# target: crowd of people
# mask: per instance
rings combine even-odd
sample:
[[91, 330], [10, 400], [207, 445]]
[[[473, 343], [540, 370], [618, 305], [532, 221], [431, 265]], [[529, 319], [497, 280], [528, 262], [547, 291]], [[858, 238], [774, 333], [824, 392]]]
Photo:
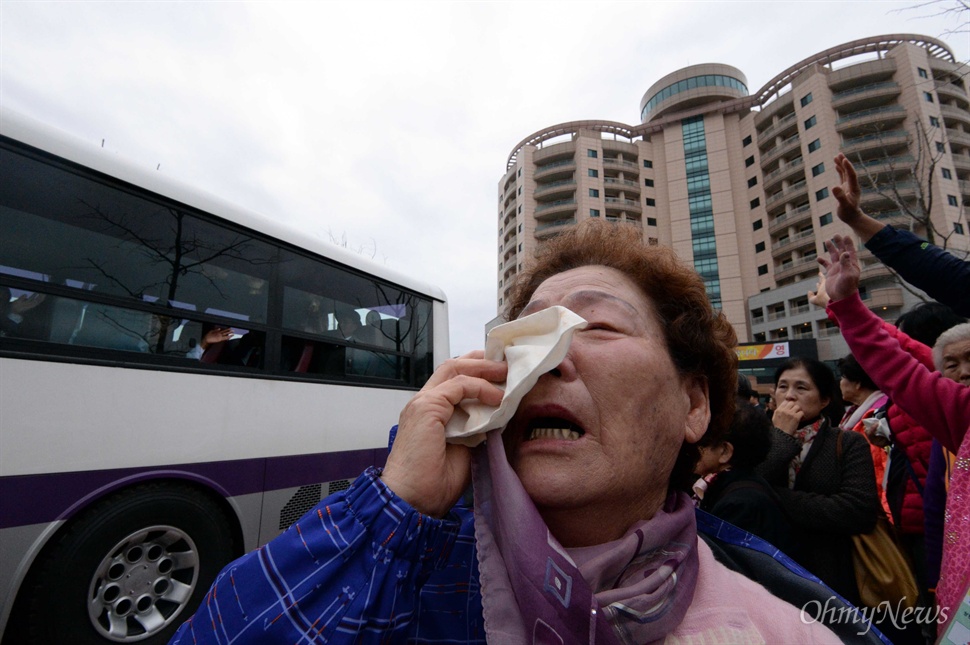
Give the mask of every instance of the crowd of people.
[[[921, 306], [890, 325], [871, 312], [859, 297], [860, 266], [853, 241], [840, 235], [827, 242], [820, 282], [810, 296], [839, 326], [852, 354], [838, 362], [838, 373], [812, 357], [794, 357], [777, 367], [770, 406], [764, 410], [747, 380], [737, 376], [736, 335], [724, 315], [711, 309], [702, 279], [668, 249], [644, 244], [637, 229], [591, 220], [548, 242], [517, 282], [507, 311], [511, 326], [558, 305], [586, 320], [572, 335], [550, 368], [534, 373], [509, 419], [473, 448], [448, 439], [448, 423], [470, 403], [495, 410], [520, 387], [504, 390], [505, 382], [524, 378], [518, 356], [545, 350], [533, 328], [521, 332], [519, 351], [493, 361], [478, 351], [445, 362], [401, 412], [384, 467], [366, 470], [349, 489], [329, 496], [279, 537], [224, 568], [197, 613], [183, 624], [172, 643], [292, 643], [297, 642], [520, 643], [791, 642], [806, 643], [879, 642], [876, 629], [841, 626], [845, 615], [810, 610], [830, 601], [850, 610], [862, 601], [853, 563], [854, 539], [889, 521], [918, 581], [919, 597], [906, 605], [931, 609], [918, 620], [861, 612], [897, 643], [931, 643], [955, 616], [970, 583], [970, 443], [963, 441], [970, 424], [970, 323], [970, 265], [904, 231], [881, 225], [859, 209], [860, 188], [852, 164], [839, 155], [838, 215], [875, 256], [940, 304]], [[749, 568], [737, 557], [739, 547], [757, 551]]]

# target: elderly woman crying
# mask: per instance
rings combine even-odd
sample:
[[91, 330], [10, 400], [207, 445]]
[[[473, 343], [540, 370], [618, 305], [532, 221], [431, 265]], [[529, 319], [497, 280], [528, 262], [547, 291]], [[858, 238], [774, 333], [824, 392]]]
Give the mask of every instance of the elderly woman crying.
[[[707, 433], [723, 434], [733, 416], [736, 361], [734, 332], [722, 314], [712, 311], [701, 278], [667, 249], [645, 245], [637, 228], [593, 221], [549, 241], [517, 283], [508, 309], [509, 320], [522, 322], [557, 306], [583, 318], [562, 358], [512, 386], [516, 360], [492, 360], [479, 351], [443, 363], [403, 410], [385, 468], [365, 471], [348, 490], [327, 498], [278, 538], [225, 568], [197, 614], [176, 635], [175, 643], [380, 642], [544, 643], [765, 642], [839, 642], [834, 634], [750, 580], [720, 565], [697, 533], [693, 506], [687, 493], [698, 454], [695, 444]], [[446, 427], [470, 403], [496, 409], [514, 395], [522, 397], [506, 424], [476, 448], [446, 440]], [[474, 474], [474, 509], [460, 501]]]

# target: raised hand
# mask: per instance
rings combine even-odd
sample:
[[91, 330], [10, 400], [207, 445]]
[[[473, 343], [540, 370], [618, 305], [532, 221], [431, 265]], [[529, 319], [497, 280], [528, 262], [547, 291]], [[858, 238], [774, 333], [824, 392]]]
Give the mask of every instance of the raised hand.
[[505, 393], [494, 384], [504, 382], [507, 376], [507, 363], [483, 359], [483, 351], [476, 351], [457, 359], [448, 360], [436, 370], [422, 390], [410, 400], [401, 413], [397, 435], [381, 478], [391, 490], [417, 510], [433, 517], [443, 517], [456, 502], [470, 481], [470, 449], [463, 445], [445, 443], [445, 426], [462, 400], [473, 399], [488, 405], [499, 405]]
[[823, 309], [827, 306], [830, 300], [826, 287], [826, 277], [824, 273], [820, 271], [816, 290], [808, 292], [808, 301], [812, 304]]
[[858, 290], [861, 269], [855, 247], [851, 238], [837, 235], [824, 244], [830, 257], [819, 256], [818, 261], [824, 268], [826, 289], [831, 300], [840, 300], [849, 296]]
[[773, 425], [787, 434], [792, 435], [799, 427], [804, 414], [801, 409], [794, 401], [782, 400], [777, 406], [771, 418]]
[[852, 163], [841, 153], [835, 157], [834, 162], [839, 176], [840, 184], [832, 188], [832, 193], [838, 203], [836, 214], [841, 221], [849, 225], [862, 241], [866, 242], [874, 235], [882, 229], [883, 225], [863, 212], [859, 206], [861, 198], [861, 190], [857, 174]]

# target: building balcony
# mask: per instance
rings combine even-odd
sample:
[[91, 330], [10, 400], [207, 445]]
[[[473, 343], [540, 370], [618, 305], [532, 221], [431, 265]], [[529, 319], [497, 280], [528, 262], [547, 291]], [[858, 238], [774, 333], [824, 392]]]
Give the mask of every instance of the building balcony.
[[642, 207], [638, 201], [622, 198], [606, 197], [604, 199], [607, 211], [622, 211], [627, 212], [642, 213]]
[[844, 90], [862, 85], [891, 80], [897, 68], [895, 59], [886, 57], [878, 59], [865, 61], [843, 67], [828, 74], [828, 83], [832, 93], [837, 94]]
[[953, 152], [952, 157], [954, 169], [958, 172], [964, 171], [965, 172], [970, 172], [970, 155]]
[[963, 196], [970, 196], [970, 181], [966, 180], [959, 180], [958, 184], [960, 192]]
[[574, 159], [569, 158], [538, 166], [537, 165], [533, 176], [535, 180], [542, 178], [547, 178], [552, 179], [560, 175], [571, 176], [575, 169], [576, 164]]
[[967, 106], [970, 102], [966, 93], [961, 86], [954, 83], [942, 83], [935, 88], [941, 103], [948, 99], [956, 100], [958, 106]]
[[908, 215], [904, 213], [899, 209], [893, 209], [868, 213], [872, 218], [884, 224], [888, 224], [896, 228], [909, 228], [913, 223], [913, 219]]
[[796, 134], [783, 141], [775, 147], [766, 151], [761, 154], [761, 164], [762, 168], [768, 167], [773, 162], [788, 153], [798, 148], [799, 144], [799, 135]]
[[970, 133], [957, 130], [952, 130], [948, 128], [946, 132], [946, 138], [951, 147], [951, 150], [958, 147], [965, 147], [970, 148]]
[[901, 287], [888, 287], [876, 289], [867, 292], [867, 297], [863, 300], [867, 307], [872, 310], [881, 310], [885, 308], [901, 308], [904, 304], [902, 289]]
[[891, 81], [883, 81], [860, 86], [854, 87], [832, 94], [831, 108], [843, 111], [854, 111], [878, 106], [886, 103], [900, 94], [900, 88], [897, 82]]
[[797, 115], [793, 112], [767, 127], [766, 129], [758, 134], [758, 141], [764, 141], [776, 136], [785, 136], [797, 130]]
[[779, 311], [769, 311], [766, 317], [767, 321], [772, 321], [779, 320], [787, 318], [787, 313], [783, 310]]
[[751, 319], [751, 324], [754, 325], [759, 325], [764, 323], [765, 321], [765, 317], [763, 316], [752, 316]]
[[841, 151], [848, 157], [853, 160], [853, 156], [870, 150], [876, 150], [885, 155], [888, 150], [908, 145], [909, 139], [909, 133], [904, 130], [892, 130], [846, 139], [842, 141]]
[[534, 212], [537, 219], [549, 217], [556, 214], [576, 209], [576, 200], [571, 198], [569, 199], [562, 199], [547, 203], [537, 206]]
[[836, 131], [844, 136], [850, 136], [861, 133], [867, 129], [871, 130], [874, 125], [895, 126], [906, 119], [907, 113], [904, 107], [897, 105], [886, 105], [850, 113], [836, 120]]
[[574, 196], [575, 191], [576, 181], [572, 179], [566, 179], [538, 185], [533, 195], [537, 200], [541, 198], [551, 198], [557, 195], [567, 195]]
[[790, 226], [796, 226], [800, 224], [811, 220], [811, 207], [808, 203], [797, 208], [779, 215], [769, 222], [769, 234], [774, 234]]
[[543, 166], [566, 159], [573, 159], [576, 151], [576, 143], [573, 141], [565, 141], [546, 146], [534, 152], [532, 160], [536, 166]]
[[506, 190], [503, 197], [507, 205], [508, 200], [516, 194], [516, 190], [517, 186], [514, 180], [512, 183]]
[[801, 232], [772, 244], [772, 257], [777, 258], [796, 250], [811, 248], [815, 248], [815, 234], [814, 230], [809, 230]]
[[782, 166], [778, 169], [764, 176], [763, 185], [766, 192], [775, 188], [780, 182], [790, 178], [794, 173], [803, 171], [804, 161], [803, 157], [799, 157]]
[[766, 106], [759, 112], [755, 115], [754, 119], [756, 128], [760, 128], [765, 124], [770, 122], [775, 115], [781, 115], [782, 119], [787, 118], [788, 113], [794, 113], [794, 99], [790, 92], [781, 96]]
[[883, 183], [876, 187], [862, 188], [860, 199], [860, 206], [865, 210], [869, 209], [873, 210], [880, 204], [891, 203], [895, 204], [901, 201], [911, 201], [916, 195], [916, 191], [917, 187], [915, 181], [899, 181]]
[[911, 155], [907, 154], [887, 157], [877, 157], [861, 163], [853, 163], [860, 177], [860, 181], [865, 182], [868, 174], [877, 175], [888, 173], [893, 175], [898, 174], [911, 174], [916, 159]]
[[800, 275], [806, 276], [818, 273], [819, 266], [816, 257], [799, 258], [790, 263], [783, 264], [775, 268], [774, 277], [777, 282]]
[[619, 167], [625, 169], [637, 170], [634, 174], [639, 175], [639, 170], [638, 165], [634, 162], [619, 158], [613, 157], [604, 157], [603, 160], [604, 167], [608, 166], [613, 167]]
[[766, 208], [772, 208], [797, 198], [804, 197], [807, 193], [807, 182], [804, 179], [791, 185], [783, 190], [768, 197], [765, 203]]
[[517, 203], [516, 200], [513, 200], [507, 204], [504, 211], [504, 215], [506, 219], [507, 224], [507, 218], [511, 215], [515, 215]]
[[965, 124], [970, 124], [970, 111], [959, 107], [955, 105], [945, 104], [940, 105], [941, 116], [948, 127], [952, 127], [951, 124], [955, 122], [961, 122]]
[[601, 142], [602, 149], [604, 153], [609, 152], [615, 152], [637, 158], [639, 154], [639, 147], [634, 143], [611, 139], [602, 139]]
[[635, 181], [610, 177], [606, 177], [602, 180], [606, 186], [622, 188], [623, 191], [636, 193], [639, 196], [641, 189], [639, 183]]
[[535, 229], [535, 236], [539, 239], [544, 239], [555, 235], [576, 223], [575, 214], [574, 216], [552, 220], [547, 222], [543, 222], [537, 225]]

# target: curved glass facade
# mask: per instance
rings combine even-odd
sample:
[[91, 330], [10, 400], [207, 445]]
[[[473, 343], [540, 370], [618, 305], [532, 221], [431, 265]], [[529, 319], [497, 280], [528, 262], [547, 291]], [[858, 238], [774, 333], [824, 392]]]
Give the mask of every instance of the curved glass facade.
[[740, 91], [744, 94], [748, 94], [748, 89], [742, 82], [732, 77], [721, 75], [703, 75], [685, 79], [664, 88], [652, 97], [645, 105], [641, 112], [641, 121], [661, 102], [677, 94], [690, 89], [715, 86], [732, 88]]

